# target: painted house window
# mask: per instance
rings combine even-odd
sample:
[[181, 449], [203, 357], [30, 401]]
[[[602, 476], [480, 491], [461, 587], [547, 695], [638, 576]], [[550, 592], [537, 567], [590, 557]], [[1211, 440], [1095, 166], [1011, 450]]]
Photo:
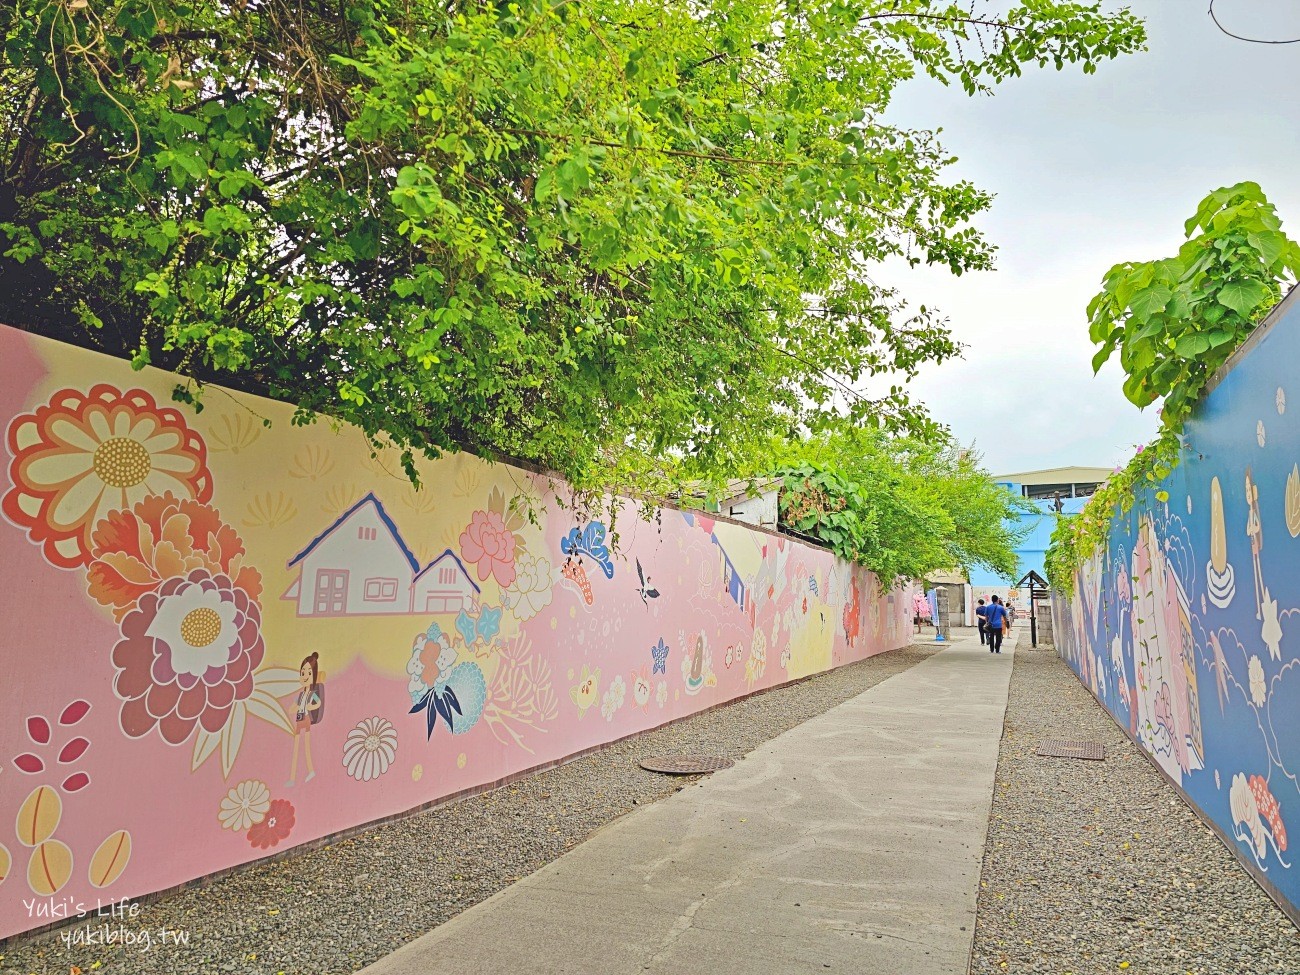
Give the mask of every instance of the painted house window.
[[440, 592], [428, 594], [426, 600], [426, 612], [443, 613], [458, 612], [462, 609], [467, 608], [464, 596], [459, 593], [451, 593]]
[[320, 569], [317, 573], [315, 590], [314, 613], [318, 615], [340, 615], [346, 612], [348, 580], [349, 572], [345, 570]]
[[377, 529], [371, 527], [359, 526], [358, 529], [358, 538], [365, 541], [375, 540], [377, 537]]
[[440, 584], [454, 584], [456, 580], [456, 573], [454, 567], [441, 567], [439, 571], [438, 579]]
[[376, 601], [391, 602], [396, 600], [397, 594], [398, 581], [393, 578], [382, 578], [376, 577], [365, 580], [364, 597], [366, 601]]

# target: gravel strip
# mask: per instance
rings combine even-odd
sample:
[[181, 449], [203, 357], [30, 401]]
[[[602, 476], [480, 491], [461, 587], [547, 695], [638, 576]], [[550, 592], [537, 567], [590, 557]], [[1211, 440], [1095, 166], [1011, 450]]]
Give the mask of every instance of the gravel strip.
[[[1016, 656], [981, 882], [972, 972], [1071, 975], [1124, 972], [1130, 975], [1300, 974], [1300, 933], [1123, 733], [1054, 652], [1030, 651], [1023, 640]], [[1070, 738], [1104, 742], [1106, 762], [1036, 757], [1034, 752], [1043, 738]]]
[[[696, 715], [507, 786], [374, 829], [319, 850], [246, 870], [139, 907], [138, 915], [124, 919], [90, 918], [93, 923], [153, 932], [154, 946], [87, 947], [63, 941], [86, 925], [71, 926], [9, 947], [0, 958], [6, 975], [67, 975], [74, 966], [94, 975], [210, 975], [229, 972], [253, 975], [328, 975], [358, 970], [553, 860], [598, 829], [634, 808], [670, 796], [699, 777], [668, 777], [641, 770], [637, 761], [651, 755], [690, 753], [738, 758], [765, 742], [937, 653], [942, 647], [917, 644]], [[189, 945], [159, 947], [156, 932], [163, 927], [188, 933]]]

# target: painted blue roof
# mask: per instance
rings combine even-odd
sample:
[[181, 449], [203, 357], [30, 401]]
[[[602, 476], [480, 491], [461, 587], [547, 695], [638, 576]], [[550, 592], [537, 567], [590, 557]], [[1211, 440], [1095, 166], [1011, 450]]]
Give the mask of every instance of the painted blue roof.
[[323, 541], [344, 523], [350, 516], [367, 503], [373, 504], [381, 520], [388, 530], [414, 572], [420, 572], [418, 560], [406, 544], [395, 524], [373, 492], [370, 492], [341, 514], [336, 521], [314, 539], [287, 564], [290, 568], [305, 558]]
[[463, 563], [450, 547], [443, 552], [416, 574], [413, 580], [413, 584], [432, 568], [449, 556], [454, 560], [461, 571], [470, 582], [475, 592], [480, 594], [481, 590], [468, 571]]

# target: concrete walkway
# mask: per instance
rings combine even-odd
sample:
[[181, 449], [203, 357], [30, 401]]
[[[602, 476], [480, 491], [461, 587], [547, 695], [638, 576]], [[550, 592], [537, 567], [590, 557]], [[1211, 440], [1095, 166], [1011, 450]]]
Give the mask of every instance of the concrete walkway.
[[971, 636], [959, 637], [937, 655], [765, 744], [734, 767], [611, 824], [563, 857], [369, 967], [367, 975], [426, 975], [486, 972], [586, 975], [851, 972], [857, 975], [957, 975], [968, 972], [980, 872], [1017, 631], [999, 656], [992, 656]]

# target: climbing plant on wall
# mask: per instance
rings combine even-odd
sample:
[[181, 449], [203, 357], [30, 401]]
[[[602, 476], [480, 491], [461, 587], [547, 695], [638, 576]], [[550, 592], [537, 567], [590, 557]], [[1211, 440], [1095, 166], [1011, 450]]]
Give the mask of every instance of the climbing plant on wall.
[[777, 470], [785, 483], [780, 500], [781, 525], [822, 542], [842, 557], [871, 568], [887, 584], [900, 577], [920, 579], [932, 571], [982, 566], [1009, 578], [1017, 569], [1016, 545], [1020, 537], [1018, 514], [1030, 509], [1027, 502], [997, 484], [979, 465], [979, 456], [945, 436], [923, 440], [895, 437], [866, 427], [835, 431], [781, 445], [786, 463]]
[[668, 5], [637, 0], [528, 0], [507, 4], [206, 0], [13, 1], [0, 16], [4, 47], [0, 77], [0, 319], [210, 380], [251, 388], [352, 423], [408, 452], [464, 448], [534, 460], [585, 486], [636, 478], [668, 457], [688, 457], [693, 475], [729, 470], [772, 430], [815, 429], [832, 412], [897, 426], [924, 426], [900, 386], [873, 400], [847, 389], [853, 382], [957, 354], [941, 316], [872, 283], [862, 267], [893, 255], [963, 271], [991, 266], [992, 249], [968, 223], [991, 199], [969, 183], [943, 178], [949, 157], [932, 131], [903, 129], [883, 117], [895, 87], [920, 73], [977, 93], [1033, 65], [1095, 67], [1144, 44], [1142, 23], [1126, 10], [1103, 14], [1100, 3], [1041, 0], [989, 7], [923, 0], [820, 0], [792, 5], [765, 0]]
[[[1046, 563], [1053, 585], [1069, 590], [1075, 568], [1105, 542], [1114, 512], [1128, 510], [1138, 492], [1159, 482], [1178, 464], [1183, 426], [1208, 382], [1300, 275], [1300, 245], [1285, 235], [1278, 215], [1257, 183], [1244, 182], [1209, 193], [1185, 225], [1187, 241], [1175, 256], [1160, 260], [1117, 264], [1105, 275], [1102, 291], [1089, 303], [1090, 337], [1101, 346], [1092, 361], [1096, 371], [1118, 350], [1126, 377], [1124, 395], [1141, 409], [1162, 398], [1160, 433], [1100, 488], [1078, 516], [1059, 519]], [[1157, 490], [1157, 500], [1168, 500], [1164, 491]]]

